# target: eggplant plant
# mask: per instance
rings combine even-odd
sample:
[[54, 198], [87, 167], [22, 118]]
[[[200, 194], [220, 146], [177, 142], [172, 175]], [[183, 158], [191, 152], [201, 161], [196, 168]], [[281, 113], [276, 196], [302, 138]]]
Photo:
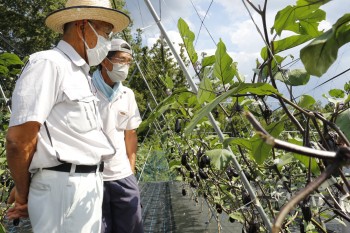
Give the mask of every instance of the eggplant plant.
[[[327, 31], [320, 31], [318, 27], [320, 22], [326, 19], [326, 12], [319, 8], [329, 0], [298, 0], [295, 5], [289, 5], [276, 14], [274, 23], [269, 30], [266, 19], [267, 2], [261, 7], [248, 0], [242, 0], [243, 4], [260, 15], [263, 27], [256, 26], [266, 43], [260, 54], [250, 80], [239, 73], [236, 62], [230, 57], [222, 40], [217, 43], [215, 55], [199, 57], [193, 45], [195, 36], [185, 21], [179, 18], [178, 27], [191, 64], [196, 68], [194, 78], [199, 80], [198, 93], [179, 87], [155, 109], [147, 120], [142, 123], [141, 130], [145, 129], [150, 123], [164, 114], [176, 130], [176, 134], [169, 133], [164, 147], [167, 152], [170, 170], [178, 171], [178, 178], [190, 187], [197, 195], [206, 199], [219, 214], [225, 211], [231, 222], [242, 222], [244, 232], [289, 232], [296, 228], [304, 232], [327, 232], [327, 222], [334, 219], [339, 222], [350, 221], [349, 207], [346, 200], [349, 195], [350, 185], [342, 168], [349, 164], [348, 152], [350, 132], [349, 125], [349, 83], [345, 84], [344, 90], [334, 89], [324, 95], [330, 103], [327, 107], [318, 108], [316, 99], [306, 94], [295, 100], [292, 87], [307, 85], [311, 76], [321, 77], [336, 60], [339, 48], [350, 41], [350, 14], [345, 14]], [[308, 42], [300, 51], [300, 58], [305, 68], [289, 70], [284, 68], [290, 58], [281, 54], [285, 51]], [[271, 99], [277, 100], [279, 107], [274, 109], [266, 102]], [[280, 92], [281, 84], [288, 87], [288, 94]], [[284, 31], [292, 32], [290, 36], [282, 37]], [[223, 133], [222, 137], [216, 131], [217, 126]], [[178, 120], [181, 119], [181, 128]]]

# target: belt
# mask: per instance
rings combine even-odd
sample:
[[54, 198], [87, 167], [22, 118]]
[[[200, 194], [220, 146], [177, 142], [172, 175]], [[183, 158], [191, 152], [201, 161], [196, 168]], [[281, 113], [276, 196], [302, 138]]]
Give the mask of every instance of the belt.
[[[76, 165], [75, 172], [76, 173], [95, 173], [97, 170], [98, 165]], [[43, 169], [56, 171], [61, 172], [70, 172], [72, 164], [70, 163], [65, 163], [52, 167], [43, 168]], [[103, 172], [104, 164], [103, 162], [102, 162], [99, 167], [98, 171], [101, 172]]]

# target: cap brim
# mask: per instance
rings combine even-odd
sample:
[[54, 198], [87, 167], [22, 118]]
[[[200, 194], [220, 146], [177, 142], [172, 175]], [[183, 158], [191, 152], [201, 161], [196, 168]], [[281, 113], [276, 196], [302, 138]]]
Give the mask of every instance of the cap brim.
[[63, 27], [65, 23], [86, 19], [97, 20], [109, 23], [113, 25], [113, 33], [119, 32], [126, 28], [130, 22], [130, 18], [124, 13], [120, 11], [113, 9], [101, 7], [81, 6], [79, 7], [74, 7], [64, 8], [53, 12], [46, 17], [45, 23], [48, 27], [54, 31], [59, 33], [63, 33]]

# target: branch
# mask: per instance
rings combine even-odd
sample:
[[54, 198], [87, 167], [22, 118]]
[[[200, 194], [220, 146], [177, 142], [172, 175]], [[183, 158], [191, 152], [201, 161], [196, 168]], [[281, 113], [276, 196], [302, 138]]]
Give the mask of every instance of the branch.
[[336, 157], [336, 153], [334, 152], [327, 151], [317, 150], [307, 147], [305, 147], [286, 142], [278, 139], [276, 139], [270, 135], [268, 133], [260, 124], [250, 112], [245, 112], [245, 114], [248, 119], [252, 125], [264, 141], [268, 144], [276, 148], [308, 156], [323, 159], [333, 159]]
[[309, 194], [315, 190], [333, 173], [343, 164], [341, 160], [337, 160], [336, 162], [328, 166], [325, 171], [321, 173], [321, 175], [311, 182], [303, 189], [298, 192], [282, 209], [279, 213], [273, 225], [272, 229], [272, 233], [279, 233], [281, 230], [283, 222], [287, 214], [301, 201], [306, 198]]
[[306, 147], [300, 146], [279, 140], [274, 138], [266, 132], [266, 131], [254, 117], [251, 113], [245, 111], [245, 115], [253, 126], [258, 132], [264, 141], [268, 144], [274, 147], [301, 154], [306, 155], [311, 157], [315, 157], [325, 159], [333, 159], [333, 163], [328, 166], [325, 171], [322, 172], [321, 175], [311, 182], [303, 189], [298, 192], [282, 209], [275, 220], [272, 230], [273, 233], [277, 233], [281, 231], [282, 225], [284, 220], [286, 216], [297, 204], [308, 196], [315, 190], [327, 179], [335, 172], [344, 165], [350, 164], [350, 147], [340, 147], [336, 154], [334, 152], [324, 151], [317, 150]]

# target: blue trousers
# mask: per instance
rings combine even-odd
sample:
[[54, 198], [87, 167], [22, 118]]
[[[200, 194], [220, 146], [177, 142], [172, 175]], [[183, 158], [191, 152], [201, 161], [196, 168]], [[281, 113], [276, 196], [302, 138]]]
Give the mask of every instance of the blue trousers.
[[140, 195], [137, 182], [135, 176], [131, 175], [123, 179], [112, 181], [104, 181], [104, 192], [102, 210], [102, 233], [144, 233], [143, 228], [141, 212]]

